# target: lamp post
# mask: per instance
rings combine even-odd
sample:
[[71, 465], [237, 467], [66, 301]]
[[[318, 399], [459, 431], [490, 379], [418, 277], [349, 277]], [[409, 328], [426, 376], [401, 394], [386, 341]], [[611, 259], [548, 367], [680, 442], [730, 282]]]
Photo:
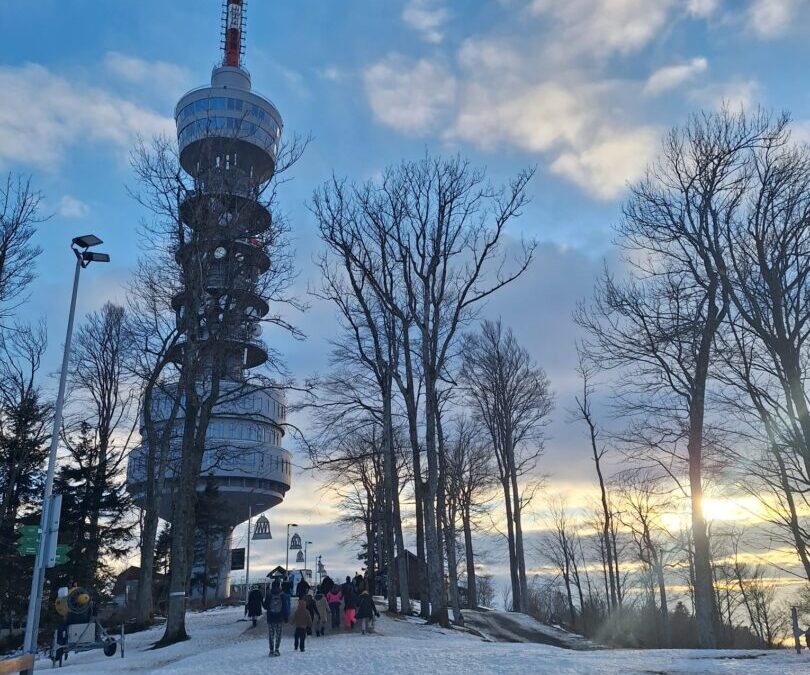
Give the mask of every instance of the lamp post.
[[306, 575], [307, 571], [307, 547], [308, 545], [314, 543], [310, 541], [305, 541], [304, 544], [304, 575]]
[[[49, 526], [54, 515], [51, 511], [53, 503], [53, 486], [59, 437], [64, 399], [80, 273], [81, 269], [85, 268], [92, 262], [109, 262], [110, 258], [108, 254], [93, 252], [88, 250], [104, 242], [93, 234], [73, 238], [71, 247], [76, 258], [76, 262], [63, 356], [57, 398], [55, 405], [43, 503], [40, 525], [40, 538], [34, 565], [27, 617], [24, 644], [24, 653], [35, 654], [37, 649], [37, 639], [45, 572], [51, 552], [48, 544], [50, 540]], [[27, 674], [33, 672], [33, 666], [31, 670], [21, 671]]]
[[292, 523], [288, 523], [287, 526], [286, 554], [285, 572], [285, 576], [289, 576], [289, 561], [290, 539], [290, 527], [298, 527], [298, 524]]
[[[247, 539], [246, 562], [246, 566], [245, 589], [244, 593], [245, 601], [245, 605], [247, 605], [250, 581], [249, 582], [250, 564], [250, 548], [251, 534], [252, 504], [249, 504], [249, 515], [247, 529]], [[264, 503], [260, 503], [255, 506], [261, 507]]]

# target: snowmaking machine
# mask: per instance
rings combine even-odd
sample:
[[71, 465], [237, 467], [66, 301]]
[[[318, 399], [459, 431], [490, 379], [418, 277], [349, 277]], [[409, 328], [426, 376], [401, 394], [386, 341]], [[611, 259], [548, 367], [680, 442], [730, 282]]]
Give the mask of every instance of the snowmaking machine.
[[56, 612], [62, 617], [63, 623], [55, 632], [50, 654], [54, 666], [62, 664], [70, 652], [78, 653], [101, 648], [107, 657], [115, 656], [120, 644], [120, 654], [123, 659], [125, 648], [125, 637], [123, 623], [118, 636], [109, 633], [97, 619], [96, 605], [89, 591], [79, 586], [69, 588], [60, 588], [54, 604]]

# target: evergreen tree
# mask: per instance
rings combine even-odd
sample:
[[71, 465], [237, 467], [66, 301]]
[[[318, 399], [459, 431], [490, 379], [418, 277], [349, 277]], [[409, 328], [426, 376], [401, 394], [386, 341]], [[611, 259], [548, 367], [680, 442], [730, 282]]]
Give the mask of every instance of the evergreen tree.
[[205, 490], [197, 494], [194, 552], [195, 565], [192, 571], [192, 585], [201, 588], [203, 606], [207, 606], [208, 591], [216, 589], [219, 582], [219, 565], [222, 555], [222, 547], [226, 545], [230, 524], [224, 502], [213, 480], [209, 477], [206, 481]]
[[44, 468], [48, 452], [48, 426], [50, 406], [41, 402], [36, 379], [41, 356], [46, 344], [44, 329], [19, 328], [0, 337], [0, 458], [0, 627], [21, 621], [26, 611], [32, 566], [32, 558], [18, 555], [19, 526], [24, 524], [37, 525], [45, 476]]
[[167, 523], [159, 533], [155, 542], [154, 561], [154, 571], [159, 574], [168, 574], [170, 563], [171, 535], [171, 525]]
[[56, 481], [57, 489], [62, 495], [62, 511], [60, 527], [60, 541], [69, 545], [69, 562], [57, 573], [64, 585], [74, 581], [103, 593], [111, 584], [113, 572], [111, 563], [124, 557], [129, 550], [135, 524], [130, 518], [131, 502], [125, 488], [123, 476], [100, 463], [101, 454], [94, 430], [84, 421], [79, 428], [78, 437], [69, 441], [70, 459], [60, 468]]

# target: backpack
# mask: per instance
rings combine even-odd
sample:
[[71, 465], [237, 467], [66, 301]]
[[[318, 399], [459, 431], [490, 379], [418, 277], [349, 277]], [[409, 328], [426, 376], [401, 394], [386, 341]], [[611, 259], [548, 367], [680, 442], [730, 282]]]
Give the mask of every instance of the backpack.
[[268, 613], [278, 615], [282, 613], [282, 593], [270, 593], [270, 599], [268, 605]]

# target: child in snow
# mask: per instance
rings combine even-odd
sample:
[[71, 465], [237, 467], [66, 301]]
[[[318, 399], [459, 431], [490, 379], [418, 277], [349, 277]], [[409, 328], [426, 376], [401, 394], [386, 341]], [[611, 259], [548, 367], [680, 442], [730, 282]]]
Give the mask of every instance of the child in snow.
[[278, 579], [272, 582], [271, 587], [262, 603], [267, 612], [270, 651], [269, 656], [279, 656], [279, 651], [282, 629], [282, 625], [288, 618], [289, 614], [286, 608], [284, 593], [281, 589]]
[[366, 589], [360, 595], [357, 612], [357, 618], [360, 622], [362, 634], [369, 632], [373, 632], [373, 628], [374, 618], [380, 616], [373, 599]]
[[307, 603], [305, 598], [299, 598], [296, 609], [289, 623], [295, 627], [294, 638], [294, 649], [303, 652], [305, 651], [305, 643], [308, 629], [312, 627], [312, 618], [307, 608]]
[[342, 600], [342, 594], [339, 586], [334, 585], [332, 589], [327, 592], [326, 598], [331, 614], [331, 626], [333, 630], [338, 629], [340, 624], [340, 611]]
[[319, 618], [316, 624], [316, 636], [324, 636], [327, 618], [330, 614], [330, 608], [322, 588], [319, 587], [314, 597]]

